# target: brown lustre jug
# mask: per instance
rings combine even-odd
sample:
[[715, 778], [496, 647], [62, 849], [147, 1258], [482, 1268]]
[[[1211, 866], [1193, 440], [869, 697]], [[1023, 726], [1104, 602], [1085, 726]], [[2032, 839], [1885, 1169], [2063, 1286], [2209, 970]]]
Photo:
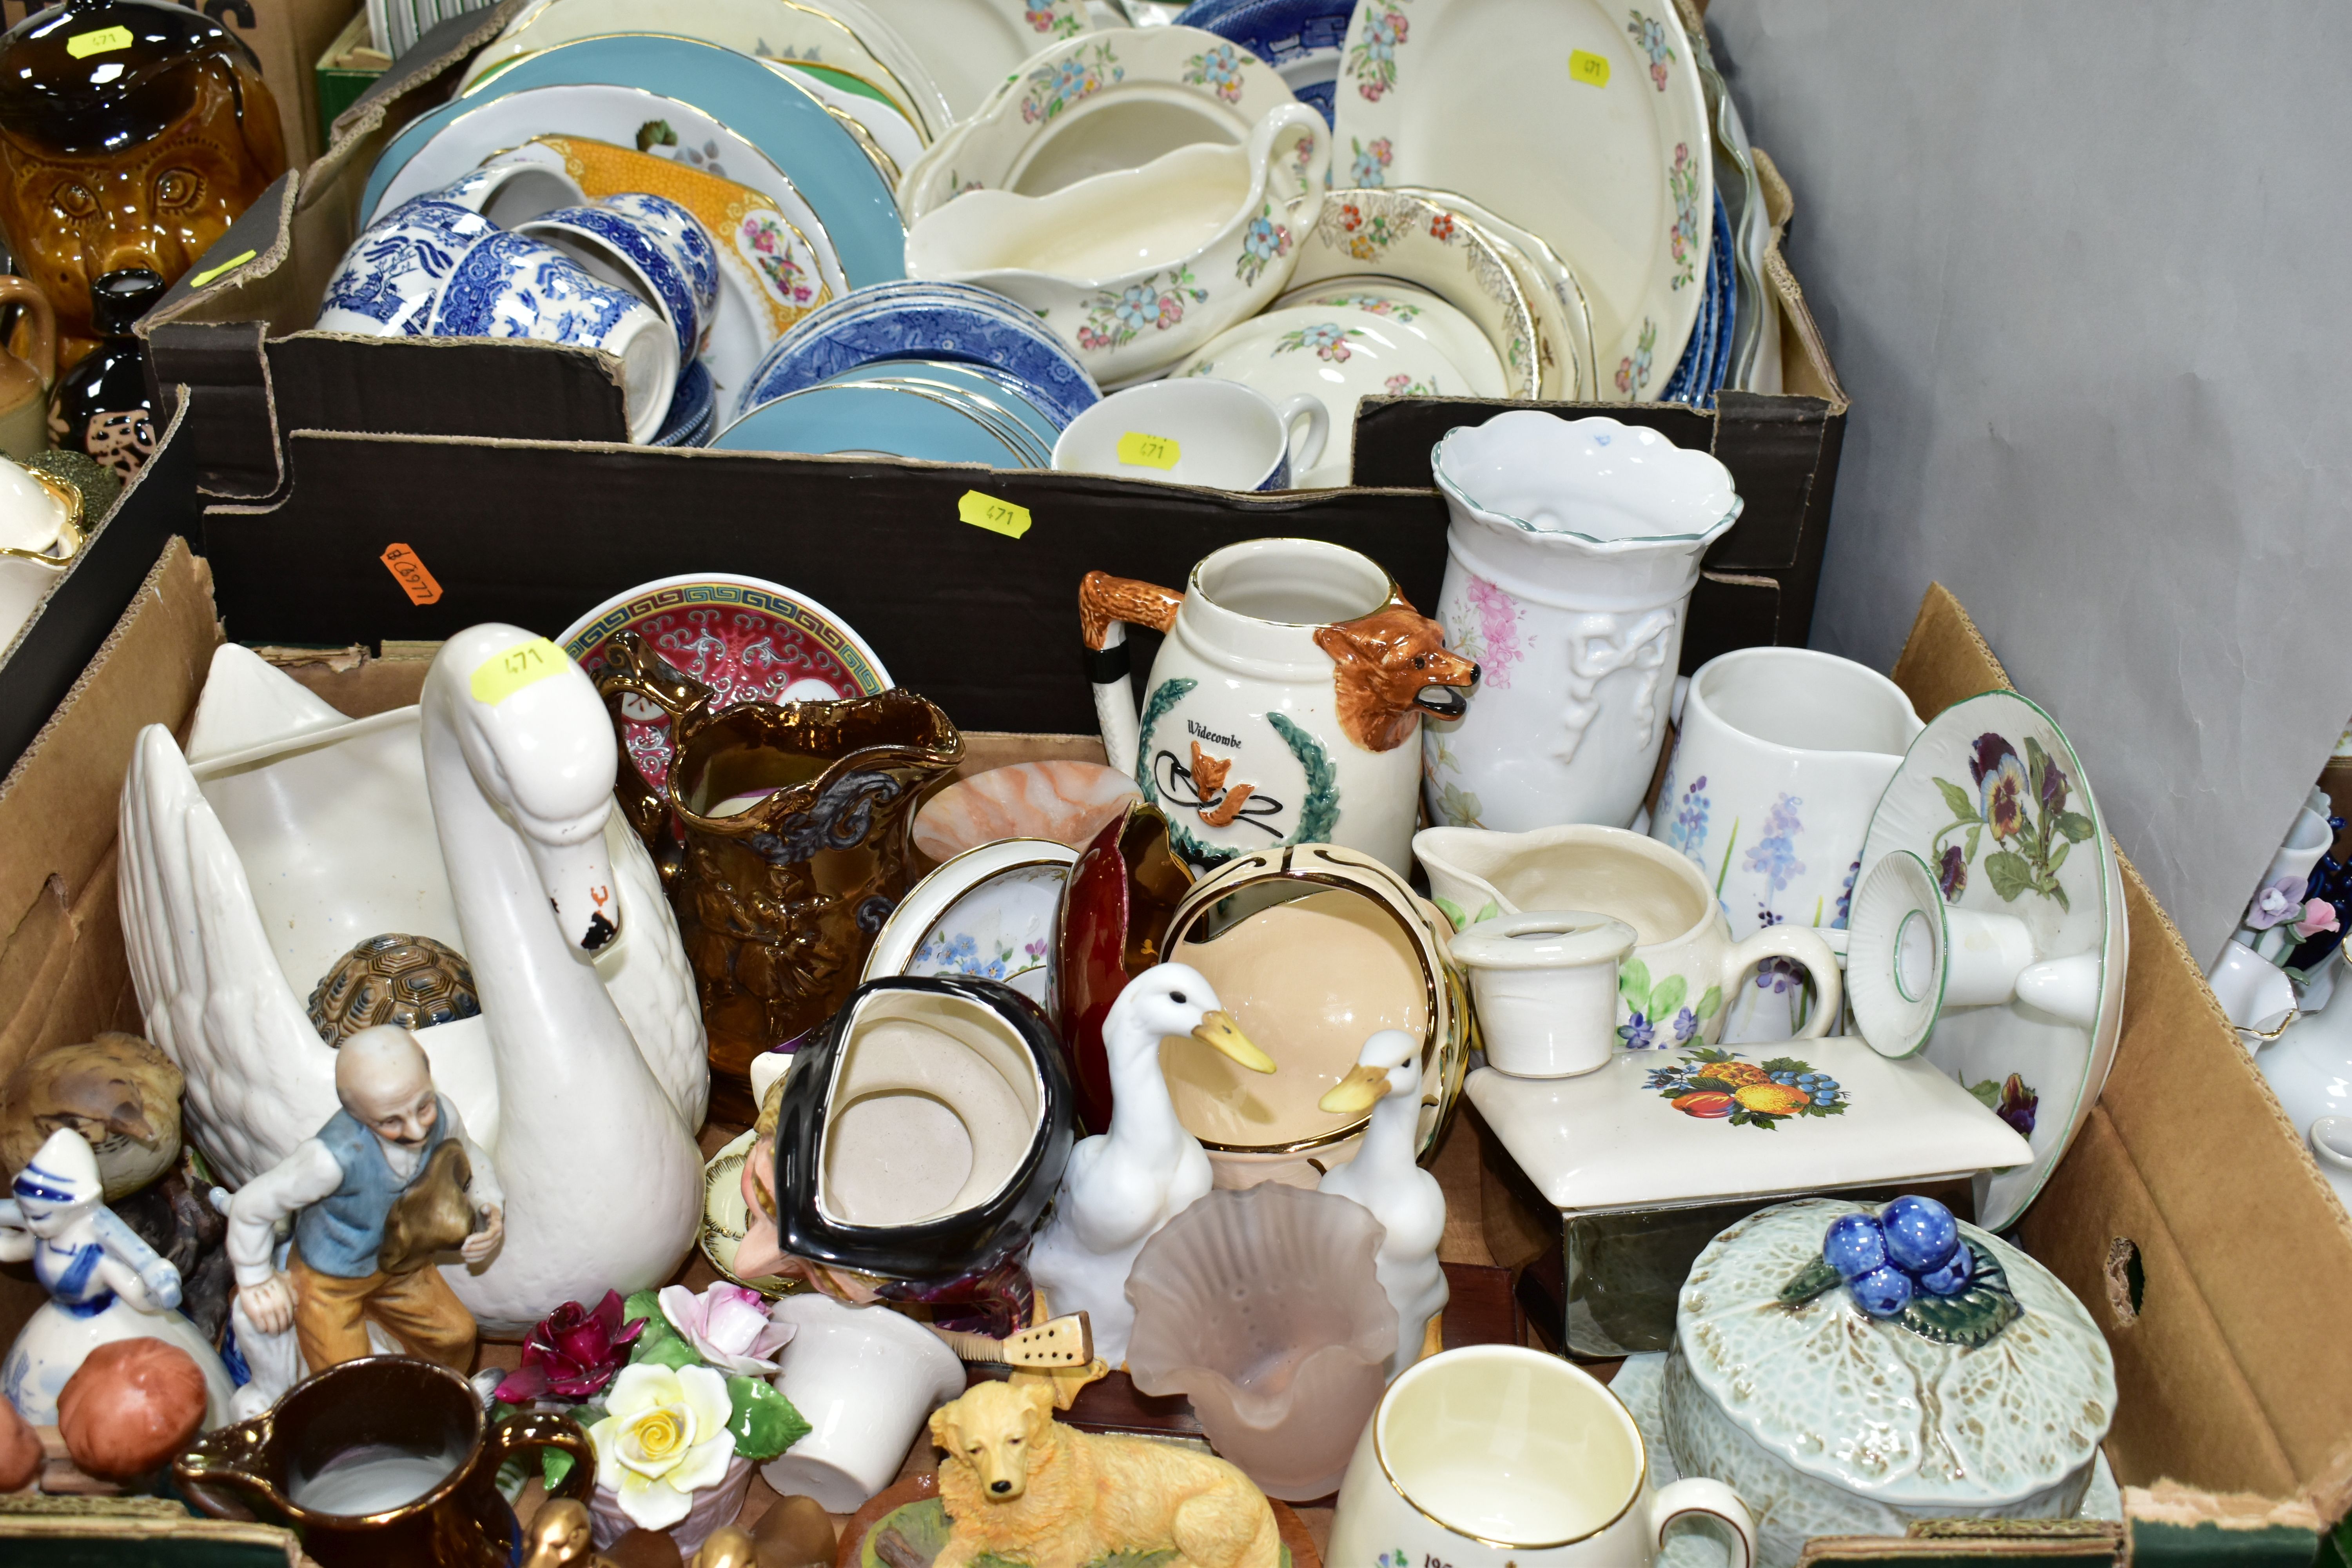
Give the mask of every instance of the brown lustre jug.
[[552, 1495], [577, 1498], [589, 1494], [598, 1464], [594, 1450], [580, 1425], [554, 1412], [518, 1412], [493, 1422], [465, 1377], [433, 1363], [401, 1356], [376, 1356], [339, 1363], [304, 1381], [259, 1416], [206, 1433], [173, 1462], [173, 1479], [197, 1509], [213, 1517], [289, 1525], [300, 1533], [304, 1555], [321, 1568], [507, 1568], [520, 1557], [521, 1528], [497, 1488], [497, 1474], [505, 1462], [539, 1447], [561, 1450], [574, 1462]]
[[69, 365], [92, 348], [91, 286], [105, 274], [142, 267], [175, 281], [287, 167], [278, 109], [248, 47], [194, 9], [157, 0], [70, 0], [32, 16], [0, 37], [0, 223], [19, 271], [37, 281], [53, 307]]
[[634, 693], [672, 715], [677, 751], [661, 791], [646, 783], [623, 750], [616, 784], [621, 805], [659, 862], [698, 986], [712, 1072], [710, 1117], [746, 1125], [758, 1114], [748, 1088], [751, 1058], [795, 1039], [831, 1016], [856, 987], [876, 933], [906, 890], [912, 811], [927, 785], [943, 780], [963, 758], [963, 740], [943, 710], [904, 688], [848, 700], [739, 704], [713, 712], [714, 692], [667, 666], [635, 632], [611, 637], [597, 684], [620, 726], [620, 699]]

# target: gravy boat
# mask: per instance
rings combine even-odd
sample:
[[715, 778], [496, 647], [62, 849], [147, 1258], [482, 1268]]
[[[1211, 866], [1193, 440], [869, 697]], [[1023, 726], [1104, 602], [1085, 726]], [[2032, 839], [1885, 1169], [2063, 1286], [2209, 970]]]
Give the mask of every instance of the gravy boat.
[[1040, 197], [997, 190], [972, 190], [918, 220], [908, 236], [907, 264], [910, 276], [972, 283], [1015, 300], [1069, 342], [1099, 384], [1111, 388], [1148, 378], [1177, 363], [1219, 331], [1257, 312], [1286, 285], [1297, 262], [1296, 232], [1311, 227], [1319, 213], [1330, 153], [1328, 128], [1312, 107], [1293, 102], [1266, 112], [1243, 145], [1194, 144], [1176, 149], [1138, 167], [1092, 176]]
[[1448, 827], [1425, 828], [1413, 837], [1413, 852], [1429, 875], [1433, 901], [1458, 929], [1505, 915], [1533, 911], [1594, 911], [1631, 925], [1639, 940], [1622, 963], [1618, 978], [1617, 1037], [1632, 1050], [1713, 1045], [1721, 1037], [1727, 1002], [1763, 963], [1782, 959], [1807, 972], [1821, 998], [1798, 1038], [1819, 1037], [1839, 1016], [1843, 980], [1833, 949], [1812, 929], [1780, 923], [1734, 943], [1727, 918], [1706, 880], [1688, 858], [1641, 835], [1614, 827], [1578, 825], [1513, 833]]

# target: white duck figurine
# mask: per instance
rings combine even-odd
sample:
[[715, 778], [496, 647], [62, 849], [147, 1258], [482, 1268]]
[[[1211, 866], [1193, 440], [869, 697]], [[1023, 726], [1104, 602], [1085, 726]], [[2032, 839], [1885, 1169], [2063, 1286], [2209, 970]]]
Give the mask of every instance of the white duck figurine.
[[1444, 1310], [1450, 1290], [1437, 1255], [1447, 1207], [1438, 1181], [1414, 1160], [1422, 1107], [1418, 1042], [1403, 1030], [1382, 1030], [1369, 1037], [1354, 1068], [1318, 1101], [1325, 1112], [1352, 1116], [1370, 1110], [1370, 1121], [1354, 1159], [1324, 1173], [1318, 1190], [1351, 1199], [1367, 1208], [1386, 1230], [1376, 1261], [1377, 1277], [1399, 1317], [1398, 1347], [1388, 1375], [1392, 1379], [1421, 1357], [1429, 1322]]
[[648, 853], [611, 808], [617, 748], [610, 719], [590, 679], [552, 644], [512, 626], [482, 625], [457, 635], [436, 656], [419, 705], [352, 721], [243, 648], [217, 649], [184, 758], [167, 730], [152, 725], [141, 735], [121, 799], [121, 911], [133, 978], [151, 1036], [184, 1072], [189, 1132], [223, 1179], [234, 1186], [271, 1167], [335, 1113], [334, 1054], [308, 1018], [304, 997], [353, 944], [386, 931], [429, 936], [460, 951], [472, 967], [482, 1014], [419, 1030], [436, 1078], [494, 1164], [506, 1195], [504, 1246], [478, 1272], [450, 1267], [450, 1284], [487, 1332], [519, 1335], [562, 1302], [659, 1286], [692, 1245], [704, 1188], [695, 1140], [709, 1094], [703, 1027], [680, 937]]
[[1134, 1310], [1125, 1292], [1127, 1279], [1140, 1247], [1163, 1226], [1211, 1189], [1213, 1170], [1198, 1141], [1180, 1123], [1160, 1065], [1160, 1042], [1171, 1037], [1198, 1039], [1255, 1072], [1273, 1073], [1276, 1064], [1244, 1037], [1198, 970], [1171, 962], [1150, 969], [1128, 984], [1110, 1007], [1102, 1030], [1114, 1100], [1110, 1131], [1078, 1142], [1070, 1155], [1053, 1210], [1036, 1237], [1028, 1263], [1033, 1279], [1048, 1292], [1054, 1313], [1088, 1312], [1096, 1353], [1113, 1368], [1122, 1365], [1133, 1328]]

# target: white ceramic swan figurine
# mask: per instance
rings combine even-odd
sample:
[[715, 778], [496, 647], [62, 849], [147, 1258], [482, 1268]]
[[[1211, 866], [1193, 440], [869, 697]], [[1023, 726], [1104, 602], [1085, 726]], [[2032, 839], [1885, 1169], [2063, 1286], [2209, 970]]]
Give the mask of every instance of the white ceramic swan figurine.
[[1392, 1379], [1421, 1357], [1429, 1322], [1443, 1311], [1450, 1294], [1438, 1255], [1447, 1206], [1438, 1180], [1415, 1162], [1423, 1087], [1417, 1040], [1402, 1030], [1383, 1030], [1368, 1038], [1355, 1067], [1319, 1100], [1322, 1110], [1351, 1116], [1370, 1109], [1371, 1119], [1354, 1160], [1324, 1174], [1318, 1190], [1352, 1199], [1368, 1209], [1386, 1230], [1376, 1261], [1377, 1277], [1399, 1316], [1399, 1344], [1388, 1375]]
[[484, 625], [457, 635], [436, 655], [418, 706], [352, 721], [243, 648], [218, 649], [184, 757], [160, 725], [142, 732], [121, 800], [121, 910], [131, 971], [151, 1036], [185, 1073], [188, 1129], [217, 1173], [233, 1185], [271, 1167], [334, 1113], [333, 1054], [307, 1018], [304, 996], [352, 944], [385, 931], [436, 937], [467, 956], [482, 1013], [418, 1031], [436, 1079], [495, 1165], [506, 1196], [504, 1246], [480, 1272], [449, 1267], [450, 1283], [487, 1332], [520, 1334], [562, 1302], [660, 1285], [691, 1246], [703, 1198], [695, 1136], [709, 1094], [704, 1035], [682, 943], [648, 853], [612, 810], [616, 739], [590, 679], [551, 644], [512, 626]]
[[1191, 1036], [1252, 1070], [1271, 1074], [1276, 1063], [1244, 1037], [1199, 971], [1172, 962], [1155, 966], [1129, 983], [1111, 1006], [1102, 1031], [1114, 1098], [1110, 1131], [1083, 1140], [1072, 1150], [1053, 1210], [1037, 1236], [1028, 1262], [1033, 1279], [1048, 1292], [1055, 1314], [1087, 1311], [1097, 1354], [1114, 1368], [1123, 1363], [1134, 1323], [1134, 1309], [1125, 1294], [1127, 1278], [1143, 1244], [1165, 1224], [1210, 1190], [1213, 1173], [1203, 1150], [1177, 1117], [1160, 1064], [1161, 1039]]

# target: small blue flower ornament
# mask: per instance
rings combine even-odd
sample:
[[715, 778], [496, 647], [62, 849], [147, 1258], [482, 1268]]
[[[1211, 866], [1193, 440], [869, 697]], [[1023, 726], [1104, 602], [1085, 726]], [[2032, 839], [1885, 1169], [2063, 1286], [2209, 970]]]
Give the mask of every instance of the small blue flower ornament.
[[1905, 1194], [1875, 1213], [1846, 1213], [1834, 1219], [1826, 1229], [1821, 1256], [1785, 1286], [1779, 1299], [1785, 1307], [1799, 1307], [1843, 1283], [1861, 1311], [1934, 1340], [1973, 1347], [1988, 1342], [2022, 1313], [1996, 1259], [1962, 1236], [1957, 1219], [1945, 1205], [1925, 1196]]

